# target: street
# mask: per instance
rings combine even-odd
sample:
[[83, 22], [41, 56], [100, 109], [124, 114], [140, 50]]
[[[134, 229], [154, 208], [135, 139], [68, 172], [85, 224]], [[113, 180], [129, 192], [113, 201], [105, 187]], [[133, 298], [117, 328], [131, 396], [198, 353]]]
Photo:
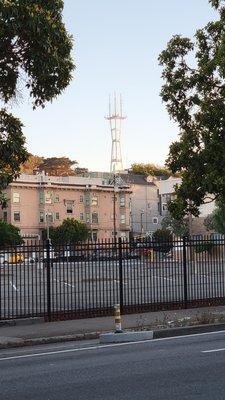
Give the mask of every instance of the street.
[[[53, 263], [50, 271], [51, 311], [59, 313], [69, 311], [89, 311], [97, 309], [111, 309], [119, 302], [120, 290], [120, 270], [119, 263], [115, 261], [87, 262], [63, 262]], [[163, 263], [149, 262], [149, 260], [123, 260], [122, 273], [123, 305], [128, 306], [136, 306], [169, 303], [179, 303], [184, 301], [184, 271], [182, 263], [169, 260]], [[47, 289], [46, 284], [47, 280], [46, 269], [42, 263], [26, 264], [8, 265], [1, 269], [0, 277], [1, 299], [1, 318], [7, 318], [42, 315], [47, 311]], [[225, 271], [225, 263], [218, 261], [214, 263], [201, 262], [195, 263], [194, 268], [187, 268], [187, 300], [201, 300], [225, 297], [225, 287], [224, 283]]]
[[164, 400], [194, 400], [225, 400], [225, 382], [224, 378], [225, 360], [225, 331], [196, 335], [155, 340], [147, 342], [100, 346], [96, 341], [42, 346], [37, 347], [6, 350], [0, 351], [0, 362], [1, 374], [0, 378], [1, 390], [1, 398], [5, 400], [40, 400], [40, 398], [47, 400], [78, 400], [97, 399], [134, 400], [139, 399]]

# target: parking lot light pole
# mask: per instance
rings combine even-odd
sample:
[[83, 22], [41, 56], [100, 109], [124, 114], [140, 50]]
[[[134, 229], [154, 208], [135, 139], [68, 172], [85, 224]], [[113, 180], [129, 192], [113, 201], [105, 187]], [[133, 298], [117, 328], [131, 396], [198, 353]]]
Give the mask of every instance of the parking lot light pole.
[[141, 235], [142, 235], [144, 231], [143, 226], [143, 220], [144, 210], [141, 210]]
[[47, 240], [50, 242], [51, 241], [50, 236], [50, 222], [49, 218], [51, 215], [48, 211], [46, 214], [46, 226]]

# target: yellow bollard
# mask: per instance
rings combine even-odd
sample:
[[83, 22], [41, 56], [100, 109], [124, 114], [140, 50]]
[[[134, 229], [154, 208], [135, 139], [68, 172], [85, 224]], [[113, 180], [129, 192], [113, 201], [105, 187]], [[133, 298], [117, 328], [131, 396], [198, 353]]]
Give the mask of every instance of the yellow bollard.
[[121, 333], [122, 331], [121, 321], [120, 306], [118, 303], [116, 306], [115, 304], [114, 316], [115, 314], [115, 333]]

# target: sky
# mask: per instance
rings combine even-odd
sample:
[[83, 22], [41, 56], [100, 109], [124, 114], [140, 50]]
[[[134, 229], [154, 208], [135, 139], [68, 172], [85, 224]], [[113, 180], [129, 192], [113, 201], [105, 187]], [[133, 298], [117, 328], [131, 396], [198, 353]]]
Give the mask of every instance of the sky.
[[108, 111], [108, 95], [115, 91], [122, 94], [125, 114], [128, 118], [123, 122], [122, 139], [122, 151], [124, 168], [129, 168], [133, 162], [163, 165], [171, 142], [177, 138], [178, 128], [170, 119], [159, 95], [162, 84], [161, 71], [157, 59], [159, 54], [166, 46], [172, 35], [177, 34], [192, 37], [196, 29], [203, 26], [209, 21], [215, 18], [215, 13], [206, 0], [64, 0], [64, 21], [69, 32], [73, 35], [74, 41], [73, 57], [76, 65], [73, 80], [64, 93], [51, 104], [47, 104], [45, 109], [33, 111], [31, 103], [25, 93], [20, 105], [13, 106], [13, 112], [23, 120], [28, 149], [31, 153], [46, 157], [65, 156], [77, 161], [80, 167], [85, 167], [93, 171], [110, 171], [111, 136], [108, 121], [104, 118]]

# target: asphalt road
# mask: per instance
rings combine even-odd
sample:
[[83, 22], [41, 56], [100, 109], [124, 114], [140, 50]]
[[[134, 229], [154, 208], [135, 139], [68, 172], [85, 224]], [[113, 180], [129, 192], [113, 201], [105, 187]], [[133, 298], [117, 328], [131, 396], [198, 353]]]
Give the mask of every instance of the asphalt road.
[[185, 337], [156, 340], [147, 342], [102, 346], [95, 342], [89, 343], [84, 342], [18, 349], [0, 351], [0, 376], [1, 398], [5, 400], [76, 400], [103, 400], [148, 400], [225, 400], [225, 381], [224, 377], [225, 363], [225, 331], [207, 334], [202, 334]]
[[[119, 263], [113, 261], [92, 262], [54, 263], [51, 269], [51, 303], [53, 311], [75, 310], [90, 310], [98, 308], [110, 308], [119, 302], [120, 285], [119, 270]], [[123, 260], [123, 289], [124, 305], [134, 305], [173, 302], [180, 302], [184, 300], [184, 271], [181, 262], [169, 261], [158, 263], [147, 260]], [[41, 262], [37, 264], [21, 264], [5, 266], [0, 272], [0, 318], [9, 318], [17, 316], [38, 315], [47, 310], [46, 282], [46, 269]], [[225, 262], [218, 262], [212, 263], [200, 262], [187, 270], [188, 300], [193, 300], [220, 297], [225, 297]]]

